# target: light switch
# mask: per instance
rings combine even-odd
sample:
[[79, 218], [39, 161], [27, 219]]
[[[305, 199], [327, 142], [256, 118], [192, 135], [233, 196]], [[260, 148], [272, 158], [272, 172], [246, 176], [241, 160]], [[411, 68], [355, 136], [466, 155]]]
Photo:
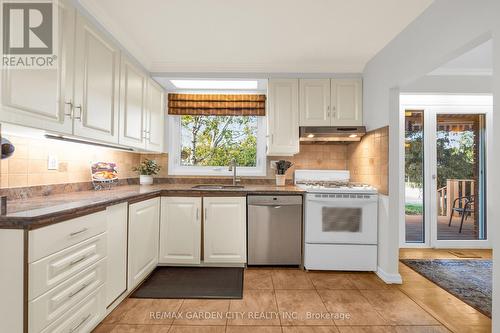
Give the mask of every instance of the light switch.
[[48, 158], [48, 170], [58, 170], [59, 164], [57, 155], [50, 155], [49, 153]]

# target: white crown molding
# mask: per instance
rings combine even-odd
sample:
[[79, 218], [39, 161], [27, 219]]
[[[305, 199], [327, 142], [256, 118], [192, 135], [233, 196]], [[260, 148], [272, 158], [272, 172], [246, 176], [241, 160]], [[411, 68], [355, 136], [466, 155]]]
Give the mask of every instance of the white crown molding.
[[123, 31], [107, 12], [96, 2], [88, 3], [90, 2], [79, 0], [72, 0], [86, 11], [88, 15], [100, 24], [105, 30], [109, 34], [122, 45], [126, 53], [128, 53], [138, 61], [142, 67], [148, 71], [150, 71], [150, 67], [152, 60], [134, 40], [122, 32]]
[[451, 68], [441, 67], [427, 74], [429, 76], [492, 76], [494, 71], [490, 68]]

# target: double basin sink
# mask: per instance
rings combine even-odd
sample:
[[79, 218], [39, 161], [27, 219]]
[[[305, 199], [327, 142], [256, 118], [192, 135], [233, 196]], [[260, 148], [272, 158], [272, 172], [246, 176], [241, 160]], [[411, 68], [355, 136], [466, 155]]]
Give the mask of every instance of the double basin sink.
[[209, 190], [224, 190], [237, 189], [241, 189], [245, 187], [242, 185], [228, 185], [208, 184], [199, 184], [201, 185], [196, 185], [192, 187], [192, 189]]

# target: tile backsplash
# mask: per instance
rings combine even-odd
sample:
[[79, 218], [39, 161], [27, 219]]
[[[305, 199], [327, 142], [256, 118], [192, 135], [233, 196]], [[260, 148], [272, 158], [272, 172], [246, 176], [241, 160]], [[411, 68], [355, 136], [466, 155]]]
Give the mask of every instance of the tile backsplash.
[[[7, 138], [17, 147], [13, 157], [0, 161], [0, 188], [11, 188], [57, 184], [90, 182], [90, 163], [97, 161], [117, 162], [119, 169], [119, 178], [124, 179], [137, 177], [131, 168], [147, 158], [156, 160], [162, 167], [158, 178], [172, 178], [168, 174], [168, 154], [142, 154], [92, 146], [42, 139], [34, 139], [11, 135]], [[267, 156], [267, 172], [265, 177], [250, 177], [264, 179], [274, 179], [274, 172], [269, 162], [281, 159], [290, 160], [294, 165], [287, 173], [287, 179], [292, 180], [294, 169], [350, 169], [352, 181], [367, 183], [377, 187], [381, 193], [387, 194], [388, 182], [388, 126], [368, 133], [360, 141], [347, 144], [336, 143], [326, 144], [301, 144], [299, 153], [291, 157]], [[58, 157], [59, 163], [58, 170], [48, 170], [48, 154]], [[183, 175], [177, 177], [188, 178]]]

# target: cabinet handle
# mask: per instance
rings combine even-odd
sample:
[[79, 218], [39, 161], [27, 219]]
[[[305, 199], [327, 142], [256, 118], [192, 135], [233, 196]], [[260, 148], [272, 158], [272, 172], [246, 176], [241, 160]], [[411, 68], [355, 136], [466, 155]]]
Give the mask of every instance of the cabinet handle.
[[69, 298], [71, 298], [83, 291], [88, 285], [89, 284], [84, 284], [83, 286], [76, 291], [68, 295]]
[[196, 211], [196, 220], [199, 220], [199, 208], [197, 208]]
[[71, 100], [68, 102], [63, 103], [66, 105], [69, 105], [70, 110], [69, 113], [64, 113], [65, 116], [70, 118], [70, 120], [73, 116], [73, 104]]
[[81, 320], [79, 324], [70, 329], [69, 332], [70, 333], [77, 331], [91, 316], [91, 314], [89, 314]]
[[69, 266], [72, 266], [76, 264], [81, 262], [87, 258], [87, 256], [84, 256], [80, 258], [72, 261], [69, 264]]
[[82, 233], [86, 232], [88, 229], [89, 228], [84, 228], [78, 231], [73, 232], [68, 235], [71, 237], [73, 237]]
[[83, 110], [81, 105], [77, 105], [79, 106], [75, 106], [74, 108], [79, 110], [79, 116], [77, 117], [73, 116], [73, 119], [78, 120], [79, 120], [81, 123], [82, 119]]
[[204, 221], [206, 222], [208, 219], [208, 210], [206, 207], [204, 210]]

